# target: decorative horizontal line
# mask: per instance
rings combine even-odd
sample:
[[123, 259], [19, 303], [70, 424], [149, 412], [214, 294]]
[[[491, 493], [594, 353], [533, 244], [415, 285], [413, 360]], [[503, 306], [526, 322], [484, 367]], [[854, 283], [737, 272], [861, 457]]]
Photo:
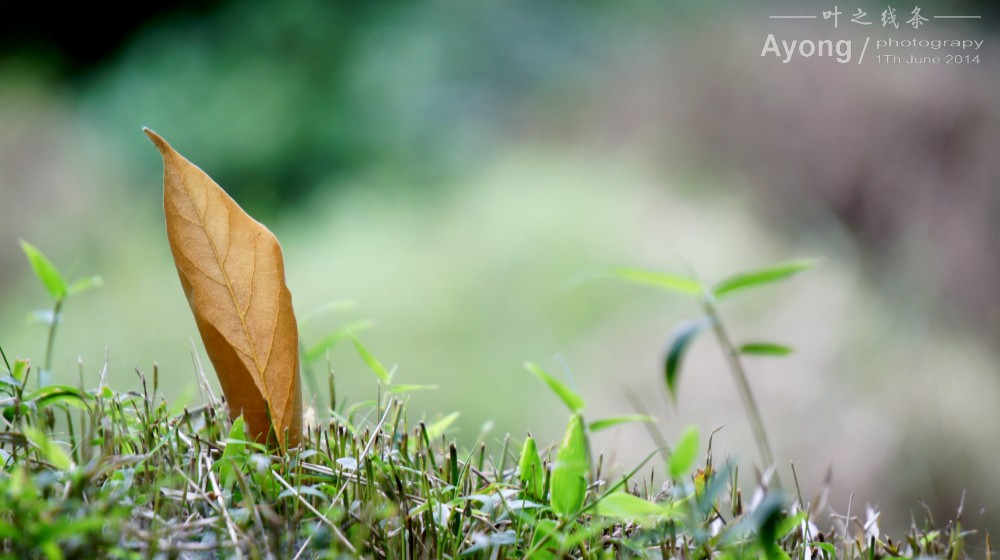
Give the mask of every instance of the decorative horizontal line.
[[819, 16], [811, 15], [788, 15], [780, 16], [782, 15], [774, 16], [769, 16], [770, 19], [815, 19]]
[[983, 17], [978, 15], [974, 16], [964, 16], [958, 15], [960, 16], [933, 16], [934, 19], [980, 19]]

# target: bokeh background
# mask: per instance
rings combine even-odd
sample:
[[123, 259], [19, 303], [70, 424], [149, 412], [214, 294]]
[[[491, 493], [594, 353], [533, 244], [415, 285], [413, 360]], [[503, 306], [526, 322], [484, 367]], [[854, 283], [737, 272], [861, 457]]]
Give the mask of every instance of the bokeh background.
[[[826, 470], [832, 467], [835, 511], [870, 503], [883, 510], [882, 528], [898, 531], [923, 516], [922, 498], [938, 520], [953, 516], [964, 491], [966, 524], [985, 530], [998, 527], [1000, 272], [1000, 56], [996, 2], [921, 2], [924, 14], [981, 15], [980, 21], [931, 21], [924, 29], [892, 31], [896, 38], [982, 39], [979, 64], [898, 66], [798, 59], [789, 64], [760, 56], [765, 37], [853, 39], [856, 57], [864, 36], [889, 37], [890, 31], [847, 23], [858, 6], [876, 20], [885, 5], [844, 3], [838, 30], [828, 21], [777, 21], [768, 15], [829, 11], [833, 3], [639, 2], [297, 2], [139, 2], [106, 19], [82, 4], [54, 19], [40, 3], [15, 3], [0, 35], [0, 342], [8, 355], [43, 361], [46, 328], [26, 318], [50, 304], [19, 250], [18, 238], [35, 243], [74, 278], [100, 274], [105, 285], [68, 302], [58, 337], [53, 370], [55, 381], [96, 385], [107, 354], [110, 382], [120, 390], [139, 386], [134, 370], [159, 365], [162, 388], [176, 402], [199, 402], [191, 350], [203, 351], [170, 258], [161, 213], [161, 160], [139, 129], [149, 125], [210, 174], [283, 241], [290, 285], [307, 344], [354, 320], [375, 323], [360, 336], [403, 383], [439, 385], [438, 390], [411, 396], [411, 415], [431, 419], [460, 410], [456, 436], [468, 446], [482, 437], [496, 453], [505, 433], [557, 441], [567, 416], [562, 405], [520, 366], [527, 359], [570, 378], [589, 403], [590, 417], [633, 412], [638, 398], [670, 439], [691, 423], [715, 434], [715, 455], [756, 461], [748, 428], [719, 350], [708, 337], [696, 342], [686, 361], [677, 406], [670, 405], [660, 372], [665, 341], [674, 324], [697, 314], [695, 303], [655, 290], [598, 280], [565, 290], [565, 280], [586, 266], [625, 264], [682, 272], [691, 267], [705, 280], [790, 258], [822, 257], [822, 266], [791, 281], [725, 302], [723, 314], [738, 340], [775, 340], [798, 349], [788, 359], [748, 359], [748, 368], [786, 479], [793, 460], [804, 494], [818, 493]], [[321, 375], [333, 368], [340, 398], [350, 403], [376, 398], [375, 378], [347, 345], [312, 366]], [[613, 461], [631, 467], [655, 445], [641, 425], [598, 434], [594, 445]], [[324, 382], [305, 396], [323, 418], [328, 397]], [[333, 300], [354, 305], [312, 315]]]

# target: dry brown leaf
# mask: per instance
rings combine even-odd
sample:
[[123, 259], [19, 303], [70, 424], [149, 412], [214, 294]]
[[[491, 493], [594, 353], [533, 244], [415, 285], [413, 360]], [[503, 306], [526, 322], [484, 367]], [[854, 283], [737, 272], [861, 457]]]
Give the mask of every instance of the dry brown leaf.
[[149, 129], [144, 129], [162, 155], [164, 162], [164, 207], [168, 239], [184, 291], [194, 315], [209, 357], [218, 376], [233, 418], [243, 415], [251, 437], [260, 440], [276, 441], [281, 449], [297, 445], [301, 440], [302, 414], [297, 325], [284, 275], [282, 252], [274, 235], [264, 226], [252, 218], [205, 173], [178, 153], [161, 137]]

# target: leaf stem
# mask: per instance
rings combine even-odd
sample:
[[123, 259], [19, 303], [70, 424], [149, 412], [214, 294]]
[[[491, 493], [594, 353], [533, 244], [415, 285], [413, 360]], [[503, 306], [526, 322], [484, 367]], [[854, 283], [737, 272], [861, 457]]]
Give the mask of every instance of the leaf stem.
[[54, 341], [58, 325], [61, 319], [61, 311], [64, 299], [59, 297], [55, 303], [52, 319], [49, 330], [46, 348], [46, 356], [43, 369], [43, 373], [38, 376], [39, 387], [48, 381], [42, 377], [50, 375], [51, 369], [52, 358], [54, 347]]
[[[706, 313], [711, 319], [713, 331], [726, 357], [728, 364], [749, 419], [761, 459], [765, 465], [765, 469], [774, 466], [774, 457], [768, 439], [766, 430], [755, 398], [751, 389], [745, 369], [739, 356], [739, 352], [733, 342], [720, 318], [716, 307], [710, 297], [704, 297], [701, 302]], [[780, 487], [780, 482], [775, 472], [775, 484]]]
[[9, 373], [11, 373], [12, 369], [4, 351], [3, 350], [2, 346], [0, 346], [0, 356], [2, 356], [3, 361]]

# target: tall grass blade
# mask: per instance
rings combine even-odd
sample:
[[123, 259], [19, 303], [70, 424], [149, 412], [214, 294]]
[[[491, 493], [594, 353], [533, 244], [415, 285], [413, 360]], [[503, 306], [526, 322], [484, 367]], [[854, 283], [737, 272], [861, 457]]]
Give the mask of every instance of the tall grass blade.
[[767, 356], [782, 357], [794, 353], [794, 349], [788, 346], [774, 343], [755, 342], [741, 345], [739, 349], [740, 353], [746, 355]]
[[679, 479], [682, 475], [690, 471], [695, 462], [697, 455], [699, 440], [699, 432], [697, 428], [693, 426], [686, 429], [680, 440], [674, 448], [669, 460], [669, 471], [671, 479], [675, 480]]
[[528, 371], [543, 381], [567, 406], [571, 412], [576, 413], [582, 412], [585, 407], [585, 402], [583, 398], [565, 384], [558, 380], [535, 364], [527, 361], [524, 366]]
[[610, 517], [623, 521], [631, 521], [641, 522], [646, 520], [653, 521], [669, 519], [673, 516], [673, 508], [654, 503], [620, 490], [604, 497], [596, 507], [596, 513], [601, 516]]
[[654, 287], [681, 294], [699, 296], [704, 290], [699, 282], [689, 277], [677, 274], [656, 271], [633, 267], [612, 267], [605, 270], [607, 274], [632, 283]]
[[589, 456], [587, 438], [583, 419], [580, 414], [574, 414], [571, 418], [564, 438], [557, 453], [551, 477], [551, 506], [557, 515], [566, 518], [576, 514], [583, 504], [587, 483], [586, 475], [589, 469]]
[[718, 299], [745, 289], [772, 283], [788, 278], [798, 273], [816, 266], [820, 261], [816, 259], [790, 261], [769, 267], [741, 273], [722, 280], [712, 290], [712, 294]]
[[36, 247], [21, 239], [21, 246], [35, 274], [43, 284], [53, 300], [59, 301], [65, 299], [69, 292], [68, 286], [63, 276], [47, 257]]
[[358, 338], [352, 334], [349, 335], [355, 348], [359, 355], [373, 373], [386, 385], [391, 385], [391, 376], [389, 372], [381, 362], [370, 352], [366, 346], [362, 344]]
[[588, 427], [591, 433], [599, 431], [623, 424], [635, 422], [646, 423], [655, 423], [656, 419], [651, 416], [641, 415], [628, 415], [604, 418], [590, 423]]
[[684, 322], [677, 326], [671, 335], [664, 367], [665, 381], [672, 399], [676, 402], [677, 387], [681, 363], [687, 349], [696, 336], [713, 325], [713, 320], [708, 316]]

